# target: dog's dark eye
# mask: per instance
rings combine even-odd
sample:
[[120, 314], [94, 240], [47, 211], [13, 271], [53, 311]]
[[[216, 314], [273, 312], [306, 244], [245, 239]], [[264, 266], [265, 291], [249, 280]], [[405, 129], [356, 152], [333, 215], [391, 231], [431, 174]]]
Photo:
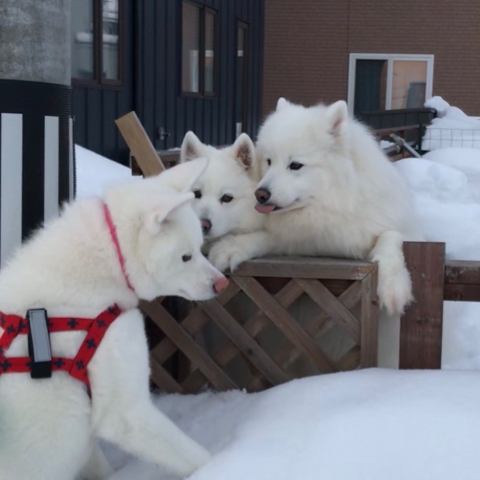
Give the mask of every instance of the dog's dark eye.
[[271, 164], [271, 159], [269, 158], [267, 158], [266, 161], [269, 167]]
[[202, 194], [200, 190], [196, 190], [193, 192], [196, 199], [200, 199], [202, 196]]
[[233, 200], [233, 196], [232, 196], [228, 194], [225, 194], [221, 197], [220, 202], [223, 203], [229, 203]]
[[304, 165], [298, 162], [292, 162], [289, 166], [288, 168], [291, 170], [300, 170]]
[[183, 255], [182, 257], [182, 261], [185, 262], [187, 262], [191, 260], [192, 259], [192, 255]]

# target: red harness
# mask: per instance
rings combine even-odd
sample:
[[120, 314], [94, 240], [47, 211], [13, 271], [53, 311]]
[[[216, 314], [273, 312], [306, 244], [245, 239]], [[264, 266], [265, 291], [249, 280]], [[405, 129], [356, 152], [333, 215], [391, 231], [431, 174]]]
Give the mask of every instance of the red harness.
[[[83, 382], [89, 387], [87, 367], [109, 326], [117, 319], [121, 312], [118, 306], [114, 305], [103, 312], [94, 319], [74, 318], [48, 318], [48, 332], [87, 331], [87, 334], [77, 354], [74, 359], [52, 357], [52, 371], [66, 371], [73, 377]], [[31, 357], [5, 357], [5, 353], [17, 335], [24, 335], [29, 333], [28, 322], [24, 318], [14, 315], [8, 315], [0, 312], [0, 325], [4, 331], [0, 339], [0, 375], [6, 373], [27, 373], [31, 371], [30, 365]], [[134, 291], [126, 271], [125, 262], [116, 231], [108, 206], [104, 203], [103, 208], [104, 215], [124, 278], [129, 289]]]
[[[122, 312], [116, 305], [109, 308], [94, 319], [74, 318], [48, 318], [48, 324], [49, 332], [87, 331], [87, 334], [74, 359], [56, 357], [52, 357], [52, 371], [66, 371], [73, 377], [89, 386], [87, 367], [108, 328]], [[5, 330], [0, 339], [0, 375], [6, 373], [30, 373], [30, 357], [5, 357], [4, 354], [18, 335], [25, 335], [29, 333], [28, 323], [25, 319], [15, 315], [6, 315], [0, 312], [0, 326]]]

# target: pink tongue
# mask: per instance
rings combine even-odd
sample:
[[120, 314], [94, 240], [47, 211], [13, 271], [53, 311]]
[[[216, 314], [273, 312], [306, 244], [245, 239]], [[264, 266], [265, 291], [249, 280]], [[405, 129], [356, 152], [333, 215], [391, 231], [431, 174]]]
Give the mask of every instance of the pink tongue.
[[275, 208], [275, 206], [273, 205], [268, 205], [256, 204], [255, 206], [255, 210], [260, 213], [265, 214], [271, 213]]

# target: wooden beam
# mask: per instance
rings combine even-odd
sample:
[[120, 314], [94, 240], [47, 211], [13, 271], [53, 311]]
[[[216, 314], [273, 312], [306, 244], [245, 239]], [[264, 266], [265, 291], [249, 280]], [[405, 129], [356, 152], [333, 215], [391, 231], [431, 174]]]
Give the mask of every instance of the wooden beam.
[[373, 264], [368, 262], [353, 260], [316, 257], [300, 257], [286, 256], [284, 257], [264, 257], [251, 260], [240, 265], [234, 273], [235, 276], [250, 277], [279, 277], [313, 279], [320, 279], [361, 280], [377, 267]]
[[135, 112], [133, 111], [114, 121], [115, 122], [127, 145], [135, 158], [145, 177], [154, 176], [159, 175], [165, 168], [161, 160], [137, 116]]
[[444, 283], [445, 257], [445, 243], [407, 242], [404, 246], [405, 260], [412, 279], [415, 302], [406, 311], [401, 320], [400, 345], [400, 369], [437, 369], [441, 368]]

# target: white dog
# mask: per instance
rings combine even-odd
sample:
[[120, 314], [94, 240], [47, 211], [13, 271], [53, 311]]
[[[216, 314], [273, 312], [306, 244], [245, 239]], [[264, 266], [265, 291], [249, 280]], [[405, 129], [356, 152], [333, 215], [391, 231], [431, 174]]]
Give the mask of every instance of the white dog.
[[[29, 373], [0, 372], [0, 480], [70, 480], [76, 478], [90, 458], [86, 476], [90, 480], [102, 478], [111, 471], [94, 440], [96, 436], [112, 442], [131, 453], [185, 477], [209, 460], [210, 454], [180, 430], [152, 404], [149, 392], [149, 369], [148, 350], [142, 316], [137, 308], [139, 299], [152, 300], [160, 295], [176, 295], [195, 300], [207, 300], [225, 288], [228, 282], [201, 254], [202, 235], [200, 223], [190, 204], [194, 194], [186, 191], [206, 167], [206, 159], [178, 166], [154, 178], [112, 187], [103, 197], [82, 200], [67, 207], [60, 218], [49, 224], [21, 249], [0, 274], [0, 311], [5, 315], [25, 316], [30, 308], [46, 308], [50, 319], [67, 316], [92, 319], [113, 305], [118, 305], [121, 314], [109, 327], [88, 366], [91, 400], [84, 384], [63, 371], [54, 371], [49, 379], [32, 379]], [[50, 333], [53, 357], [73, 358], [84, 340], [84, 331]], [[4, 367], [16, 357], [28, 357], [27, 335], [18, 335], [4, 353]], [[0, 340], [8, 331], [0, 327]]]
[[365, 127], [348, 116], [346, 102], [340, 101], [328, 106], [320, 105], [308, 108], [292, 104], [281, 97], [278, 102], [276, 111], [267, 118], [259, 133], [257, 145], [257, 157], [263, 176], [256, 191], [257, 211], [268, 215], [265, 230], [222, 240], [212, 248], [209, 258], [219, 270], [232, 269], [245, 260], [269, 254], [315, 255], [370, 260], [379, 263], [379, 298], [388, 313], [401, 312], [412, 299], [410, 276], [405, 266], [402, 248], [403, 240], [414, 236], [413, 212], [408, 190], [402, 178]]
[[260, 177], [260, 173], [255, 160], [255, 147], [249, 136], [244, 133], [240, 135], [232, 146], [220, 149], [204, 144], [199, 140], [193, 132], [188, 132], [185, 137], [181, 149], [181, 163], [201, 157], [208, 158], [208, 166], [201, 176], [195, 181], [192, 187], [195, 197], [192, 206], [201, 220], [206, 242], [211, 245], [215, 240], [226, 235], [233, 236], [259, 230], [264, 225], [266, 217], [254, 210], [256, 202], [254, 194]]

